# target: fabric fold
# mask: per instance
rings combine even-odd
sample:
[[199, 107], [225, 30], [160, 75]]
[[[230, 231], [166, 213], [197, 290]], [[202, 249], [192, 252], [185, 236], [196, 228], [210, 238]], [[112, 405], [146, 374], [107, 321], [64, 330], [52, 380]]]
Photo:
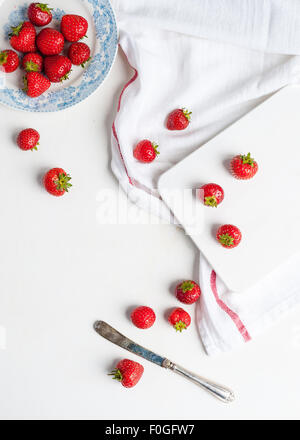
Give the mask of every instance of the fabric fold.
[[296, 0], [206, 0], [154, 0], [150, 1], [144, 0], [135, 1], [113, 0], [113, 5], [121, 20], [127, 21], [134, 17], [141, 27], [151, 25], [154, 33], [157, 28], [214, 41], [236, 45], [249, 49], [259, 50], [267, 53], [296, 55], [300, 54], [299, 42], [300, 38], [300, 3]]

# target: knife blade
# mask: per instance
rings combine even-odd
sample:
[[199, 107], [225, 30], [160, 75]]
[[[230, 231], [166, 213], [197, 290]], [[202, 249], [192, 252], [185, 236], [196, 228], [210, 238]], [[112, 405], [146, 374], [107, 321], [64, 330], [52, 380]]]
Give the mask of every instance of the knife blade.
[[94, 324], [94, 328], [97, 333], [107, 340], [134, 354], [139, 356], [155, 364], [172, 371], [188, 379], [202, 388], [218, 399], [225, 403], [229, 403], [235, 400], [234, 393], [229, 389], [223, 386], [195, 374], [185, 369], [165, 358], [145, 348], [131, 340], [103, 321], [98, 321]]

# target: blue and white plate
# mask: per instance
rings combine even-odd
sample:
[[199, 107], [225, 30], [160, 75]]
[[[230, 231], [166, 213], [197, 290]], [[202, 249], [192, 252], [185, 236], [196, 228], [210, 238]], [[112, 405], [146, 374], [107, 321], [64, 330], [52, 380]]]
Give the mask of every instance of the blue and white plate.
[[[116, 20], [109, 0], [48, 0], [49, 6], [53, 8], [53, 21], [49, 26], [59, 29], [60, 19], [64, 14], [74, 14], [81, 15], [87, 19], [89, 26], [86, 42], [91, 49], [92, 59], [84, 69], [80, 66], [73, 66], [70, 79], [60, 84], [53, 84], [47, 92], [38, 98], [30, 98], [22, 91], [24, 70], [20, 69], [13, 73], [7, 74], [0, 72], [0, 102], [16, 109], [34, 112], [52, 112], [62, 110], [78, 103], [85, 99], [95, 91], [103, 82], [109, 73], [116, 55], [118, 40]], [[15, 26], [27, 19], [27, 9], [32, 0], [0, 0], [0, 50], [11, 48], [9, 42], [8, 36], [11, 26]], [[38, 33], [42, 28], [37, 28]]]

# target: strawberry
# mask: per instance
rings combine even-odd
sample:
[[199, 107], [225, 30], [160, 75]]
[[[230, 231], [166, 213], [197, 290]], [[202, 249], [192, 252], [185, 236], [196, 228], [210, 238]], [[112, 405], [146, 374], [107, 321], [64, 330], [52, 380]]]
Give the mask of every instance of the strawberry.
[[30, 22], [26, 21], [21, 23], [16, 27], [12, 27], [12, 32], [9, 34], [10, 38], [10, 43], [13, 48], [18, 51], [26, 53], [29, 52], [36, 52], [36, 46], [35, 42], [36, 36], [36, 31], [34, 27]]
[[52, 14], [51, 12], [52, 8], [49, 8], [47, 4], [41, 3], [31, 3], [28, 9], [28, 17], [32, 24], [39, 27], [48, 25], [52, 20]]
[[246, 154], [248, 155], [239, 155], [234, 157], [231, 162], [231, 171], [234, 177], [238, 179], [245, 180], [246, 180], [250, 179], [254, 177], [258, 170], [258, 165], [256, 161], [252, 158], [250, 153]]
[[27, 72], [41, 72], [43, 68], [43, 58], [40, 54], [36, 53], [27, 53], [23, 58], [22, 62], [22, 66], [25, 70]]
[[186, 304], [192, 304], [196, 302], [199, 298], [201, 294], [201, 290], [198, 284], [193, 281], [189, 280], [185, 281], [176, 286], [176, 296], [179, 301]]
[[131, 319], [133, 324], [137, 327], [141, 329], [147, 329], [153, 326], [154, 323], [156, 319], [156, 316], [154, 312], [151, 308], [144, 306], [140, 306], [133, 311], [131, 315]]
[[140, 142], [139, 142], [135, 148], [134, 153], [134, 157], [138, 160], [142, 162], [148, 163], [154, 161], [156, 157], [156, 156], [160, 154], [158, 150], [158, 145], [148, 140], [144, 140]]
[[173, 327], [174, 327], [176, 331], [178, 331], [182, 332], [182, 330], [187, 329], [191, 323], [191, 318], [189, 314], [184, 310], [181, 308], [177, 308], [172, 311], [172, 312], [169, 317], [168, 320]]
[[54, 29], [50, 28], [44, 28], [38, 35], [36, 41], [38, 48], [43, 55], [57, 55], [63, 51], [64, 45], [64, 38], [62, 34], [58, 31]]
[[192, 112], [190, 112], [186, 109], [185, 108], [181, 109], [177, 109], [170, 113], [168, 117], [167, 124], [167, 128], [172, 131], [177, 130], [183, 130], [187, 128], [189, 126]]
[[81, 16], [77, 15], [66, 15], [62, 17], [61, 24], [61, 31], [67, 41], [72, 42], [76, 42], [85, 37], [88, 29], [88, 23], [86, 19]]
[[22, 130], [19, 134], [17, 139], [17, 143], [20, 148], [21, 149], [25, 151], [30, 150], [37, 150], [37, 146], [39, 145], [40, 134], [34, 129], [30, 128], [28, 129]]
[[144, 372], [144, 367], [140, 364], [136, 362], [132, 361], [128, 359], [124, 359], [118, 363], [115, 369], [109, 375], [113, 376], [113, 380], [114, 379], [120, 382], [124, 387], [128, 388], [132, 388], [138, 383], [142, 376]]
[[18, 68], [19, 64], [19, 58], [15, 51], [9, 50], [5, 50], [0, 52], [0, 72], [1, 70], [7, 73], [11, 73], [15, 71]]
[[241, 232], [236, 226], [232, 225], [223, 225], [218, 229], [216, 237], [219, 242], [223, 247], [228, 248], [234, 248], [239, 245], [242, 239], [242, 234]]
[[35, 98], [41, 95], [48, 90], [51, 85], [51, 83], [48, 79], [38, 72], [28, 72], [24, 78], [24, 87], [23, 91], [31, 98]]
[[90, 54], [90, 49], [85, 43], [81, 43], [79, 42], [77, 43], [73, 43], [70, 47], [68, 52], [68, 56], [73, 64], [76, 65], [80, 65], [84, 68], [86, 63], [91, 59]]
[[44, 184], [45, 188], [51, 195], [59, 197], [65, 194], [65, 192], [68, 192], [70, 187], [73, 187], [70, 183], [71, 178], [63, 169], [59, 168], [54, 168], [49, 170], [44, 177]]
[[211, 183], [202, 186], [199, 191], [199, 196], [200, 198], [206, 206], [215, 207], [217, 207], [224, 199], [224, 191], [221, 186], [218, 185], [213, 183]]
[[71, 70], [72, 65], [71, 61], [67, 57], [60, 55], [53, 55], [55, 56], [46, 57], [44, 61], [45, 72], [50, 81], [55, 83], [57, 82], [61, 82], [65, 80], [69, 79], [69, 74]]

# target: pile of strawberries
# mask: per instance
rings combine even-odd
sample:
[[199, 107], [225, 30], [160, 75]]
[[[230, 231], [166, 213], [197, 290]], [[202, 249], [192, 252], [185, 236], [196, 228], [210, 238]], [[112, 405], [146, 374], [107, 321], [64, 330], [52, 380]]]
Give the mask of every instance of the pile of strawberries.
[[[22, 22], [18, 26], [13, 27], [9, 36], [12, 48], [24, 54], [21, 64], [18, 55], [15, 51], [8, 49], [0, 52], [0, 69], [7, 73], [12, 73], [21, 65], [25, 72], [24, 81], [24, 91], [30, 98], [35, 98], [46, 92], [50, 87], [52, 83], [58, 83], [68, 79], [72, 68], [72, 64], [84, 67], [90, 59], [90, 49], [88, 45], [78, 41], [87, 36], [88, 24], [86, 19], [81, 16], [75, 15], [63, 15], [60, 25], [60, 31], [50, 27], [46, 27], [37, 34], [35, 27], [41, 27], [49, 25], [53, 18], [51, 10], [47, 4], [39, 3], [31, 3], [28, 9], [28, 17], [29, 21]], [[65, 49], [65, 42], [72, 43]], [[66, 49], [67, 56], [60, 54]]]
[[[127, 388], [131, 388], [137, 384], [144, 372], [143, 366], [137, 362], [128, 359], [124, 359], [118, 363], [110, 375], [112, 375], [114, 379], [120, 381], [123, 386]], [[177, 299], [182, 303], [186, 305], [191, 305], [198, 301], [201, 295], [201, 291], [199, 285], [195, 282], [190, 280], [186, 280], [177, 285], [175, 292]], [[138, 329], [148, 329], [152, 327], [156, 320], [156, 315], [152, 308], [145, 306], [140, 306], [133, 310], [131, 314], [131, 321]], [[191, 317], [188, 312], [181, 308], [175, 308], [169, 315], [168, 320], [175, 330], [181, 332], [189, 327], [191, 323]]]
[[[258, 163], [252, 158], [250, 152], [246, 155], [237, 155], [231, 160], [230, 171], [235, 178], [241, 180], [248, 180], [254, 177], [258, 170]], [[237, 247], [240, 243], [242, 239], [242, 234], [239, 228], [231, 224], [221, 225], [216, 234], [217, 241], [225, 248], [230, 249]], [[224, 191], [222, 187], [215, 183], [209, 183], [204, 185], [197, 191], [200, 199], [207, 207], [216, 207], [224, 201]], [[179, 131], [187, 129], [190, 124], [191, 118], [191, 113], [186, 108], [173, 110], [168, 117], [166, 126], [168, 130]], [[149, 163], [154, 161], [159, 153], [157, 144], [147, 140], [141, 140], [136, 146], [133, 152], [134, 157], [140, 162]]]

